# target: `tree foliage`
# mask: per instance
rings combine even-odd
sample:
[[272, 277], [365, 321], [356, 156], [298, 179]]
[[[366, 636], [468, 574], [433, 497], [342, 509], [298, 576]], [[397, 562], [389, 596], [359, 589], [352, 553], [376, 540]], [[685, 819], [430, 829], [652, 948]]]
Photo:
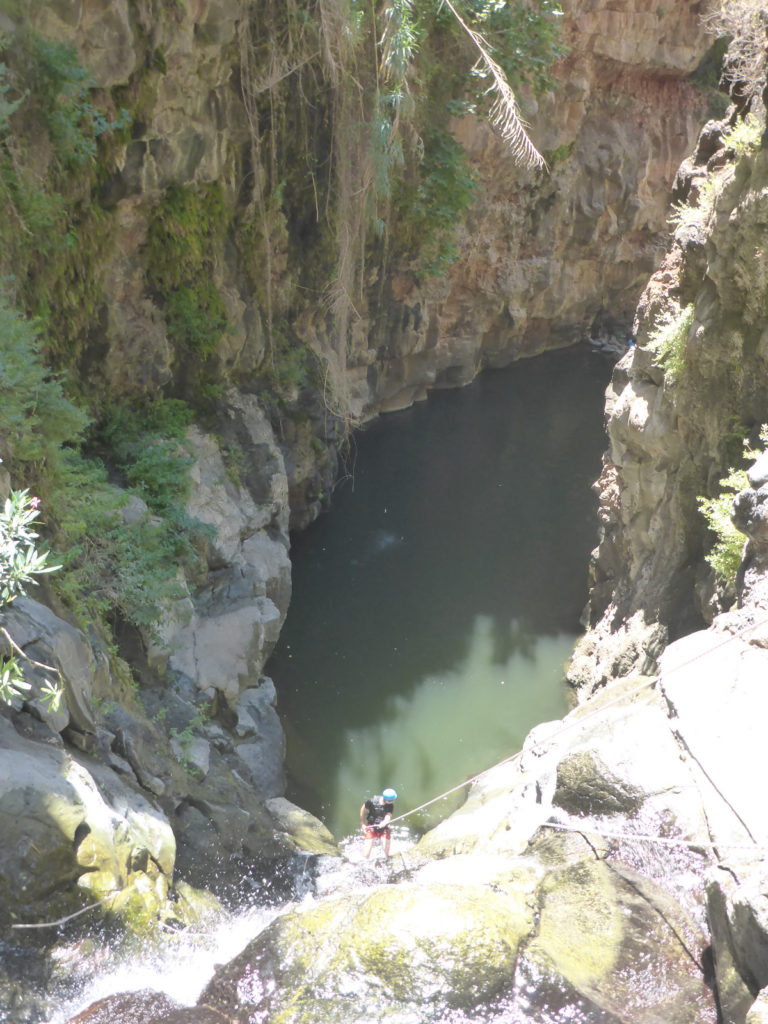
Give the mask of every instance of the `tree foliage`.
[[[36, 576], [58, 570], [62, 566], [49, 564], [49, 553], [38, 548], [38, 535], [33, 525], [39, 514], [39, 499], [30, 496], [27, 490], [11, 492], [0, 512], [0, 611], [25, 592], [28, 586], [36, 583]], [[0, 659], [0, 703], [8, 703], [29, 693], [32, 687], [24, 678], [23, 663], [30, 661], [5, 628], [0, 626], [0, 631], [10, 649], [10, 657]], [[49, 680], [43, 686], [40, 695], [44, 702], [56, 709], [61, 699], [61, 686]], [[48, 667], [33, 663], [38, 669]]]

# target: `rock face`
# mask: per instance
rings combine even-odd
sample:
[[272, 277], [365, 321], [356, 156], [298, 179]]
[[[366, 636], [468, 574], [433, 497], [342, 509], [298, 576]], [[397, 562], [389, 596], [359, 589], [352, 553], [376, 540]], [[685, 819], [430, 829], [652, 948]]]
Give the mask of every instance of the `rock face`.
[[[18, 897], [14, 880], [27, 873], [25, 913], [49, 914], [38, 905], [52, 888], [79, 907], [84, 890], [111, 899], [107, 909], [142, 922], [162, 910], [176, 873], [204, 886], [214, 872], [238, 878], [242, 865], [288, 859], [301, 850], [333, 855], [335, 842], [320, 823], [285, 801], [273, 815], [264, 803], [285, 793], [284, 740], [274, 684], [261, 673], [286, 614], [291, 589], [288, 550], [288, 485], [281, 455], [266, 417], [249, 396], [231, 395], [232, 415], [249, 468], [244, 480], [234, 481], [225, 468], [220, 441], [193, 428], [184, 442], [192, 458], [192, 498], [187, 511], [210, 527], [204, 578], [168, 609], [157, 636], [145, 637], [150, 670], [140, 709], [95, 635], [89, 637], [37, 601], [22, 596], [3, 609], [0, 622], [19, 647], [30, 694], [13, 704], [27, 731], [36, 724], [43, 742], [24, 744], [0, 715], [0, 756], [24, 757], [29, 765], [20, 789], [8, 762], [7, 815], [18, 812], [20, 799], [39, 824], [31, 845], [14, 843], [4, 879], [7, 907]], [[142, 837], [141, 821], [155, 816], [167, 833], [163, 855]], [[50, 791], [60, 791], [61, 816], [35, 810], [43, 802], [47, 778]], [[55, 711], [43, 700], [43, 687], [50, 682], [63, 686], [62, 706]], [[147, 506], [137, 500], [124, 509], [124, 515], [148, 516]], [[47, 864], [60, 860], [62, 869], [52, 881]], [[65, 755], [62, 737], [80, 753]], [[47, 854], [41, 857], [24, 854], [34, 846]], [[12, 653], [3, 637], [0, 655]]]
[[144, 919], [162, 909], [169, 894], [176, 852], [175, 838], [168, 819], [134, 787], [88, 756], [75, 757], [65, 752], [58, 736], [24, 714], [18, 718], [18, 730], [0, 717], [0, 759], [2, 784], [0, 810], [4, 854], [0, 870], [3, 916], [12, 908], [27, 919], [53, 919], [90, 901], [106, 900], [116, 912], [131, 902]]
[[[653, 6], [642, 0], [626, 0], [614, 5], [581, 1], [567, 5], [562, 36], [569, 55], [554, 68], [558, 89], [539, 98], [520, 96], [535, 141], [549, 163], [548, 173], [521, 171], [486, 123], [467, 117], [452, 125], [484, 187], [457, 239], [459, 258], [445, 279], [425, 279], [417, 268], [402, 264], [356, 299], [342, 388], [350, 415], [361, 420], [414, 401], [430, 387], [466, 384], [481, 368], [575, 341], [594, 328], [626, 332], [642, 285], [658, 262], [659, 238], [665, 234], [669, 185], [705, 116], [707, 97], [688, 80], [711, 45], [700, 20], [700, 4]], [[154, 18], [144, 4], [134, 10], [122, 0], [47, 5], [36, 16], [40, 29], [74, 45], [100, 88], [135, 90], [141, 75], [141, 114], [102, 194], [110, 213], [110, 242], [98, 271], [105, 304], [104, 379], [110, 393], [154, 389], [180, 373], [143, 259], [154, 212], [169, 186], [202, 189], [215, 181], [233, 204], [248, 168], [242, 161], [252, 142], [243, 82], [245, 4], [236, 1], [180, 5]], [[232, 380], [243, 381], [263, 362], [268, 345], [264, 317], [252, 294], [265, 283], [245, 284], [245, 267], [232, 246], [213, 235], [207, 239], [214, 284], [222, 296], [230, 326], [218, 358]], [[305, 305], [288, 316], [301, 343], [324, 359], [334, 349], [321, 306]], [[285, 297], [295, 292], [294, 272], [287, 267], [277, 221], [268, 269], [274, 278], [274, 313], [286, 313]]]
[[[662, 8], [631, 0], [614, 5], [575, 2], [567, 5], [563, 30], [569, 56], [554, 70], [561, 88], [524, 108], [536, 142], [549, 164], [549, 173], [526, 174], [515, 167], [486, 124], [467, 119], [455, 127], [484, 182], [484, 195], [472, 209], [461, 237], [462, 257], [443, 281], [426, 286], [424, 299], [411, 284], [406, 303], [434, 321], [435, 349], [420, 356], [432, 360], [435, 383], [449, 385], [472, 380], [478, 364], [494, 366], [604, 330], [626, 340], [639, 294], [658, 261], [668, 213], [670, 183], [701, 125], [704, 98], [688, 80], [709, 46], [695, 5]], [[397, 366], [384, 366], [379, 388], [395, 388]]]
[[[600, 482], [601, 541], [593, 556], [590, 600], [586, 615], [602, 640], [625, 629], [634, 616], [644, 620], [636, 632], [636, 654], [640, 660], [651, 630], [678, 636], [705, 623], [732, 600], [733, 592], [719, 591], [703, 557], [712, 541], [698, 507], [698, 496], [715, 497], [729, 466], [739, 465], [741, 437], [756, 442], [757, 429], [768, 417], [768, 397], [764, 386], [765, 342], [761, 319], [764, 299], [761, 240], [764, 236], [763, 197], [768, 170], [757, 121], [747, 130], [734, 111], [730, 120], [708, 124], [692, 157], [683, 164], [675, 186], [679, 223], [671, 248], [640, 299], [635, 327], [637, 343], [618, 364], [606, 399], [609, 445]], [[761, 489], [740, 496], [735, 518], [739, 528], [760, 533]], [[678, 344], [680, 368], [659, 356], [659, 344]], [[753, 132], [747, 142], [736, 146], [731, 140], [736, 129]], [[761, 568], [756, 562], [752, 585], [760, 587]], [[742, 571], [747, 575], [756, 556], [751, 554]]]

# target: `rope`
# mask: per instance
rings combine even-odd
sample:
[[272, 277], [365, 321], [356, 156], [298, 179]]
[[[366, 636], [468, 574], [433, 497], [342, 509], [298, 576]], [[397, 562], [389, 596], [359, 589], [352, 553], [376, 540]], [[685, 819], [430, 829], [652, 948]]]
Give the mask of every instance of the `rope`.
[[57, 920], [49, 922], [12, 924], [10, 928], [19, 929], [28, 929], [56, 927], [85, 913], [101, 905], [114, 897], [118, 894], [119, 890], [115, 890], [102, 899], [83, 908], [71, 914]]
[[768, 847], [755, 846], [755, 843], [743, 844], [716, 843], [704, 840], [687, 840], [680, 838], [664, 837], [647, 834], [585, 828], [583, 825], [573, 825], [557, 822], [542, 822], [540, 827], [556, 830], [573, 832], [586, 835], [593, 835], [601, 838], [623, 840], [639, 840], [672, 847], [684, 847], [696, 849], [725, 850], [744, 850], [752, 853], [759, 852], [768, 852]]
[[[754, 852], [766, 850], [753, 844], [742, 846], [704, 841], [690, 841], [637, 834], [591, 831], [588, 833], [607, 838], [638, 839], [661, 844], [714, 849], [742, 849]], [[548, 741], [556, 739], [569, 730], [581, 726], [584, 722], [644, 690], [657, 684], [659, 677], [655, 677], [603, 704], [598, 708], [572, 720], [563, 725], [549, 737]], [[390, 820], [389, 825], [405, 819], [468, 785], [472, 785], [485, 775], [505, 764], [514, 762], [522, 756], [523, 751], [518, 751], [434, 798]], [[670, 675], [700, 660], [763, 625], [768, 624], [768, 616], [735, 633], [731, 634], [705, 652], [695, 655], [671, 669], [667, 674]], [[545, 822], [542, 827], [578, 832], [588, 832], [583, 827], [569, 826], [555, 823]], [[742, 821], [739, 815], [719, 790], [715, 787], [721, 797]]]

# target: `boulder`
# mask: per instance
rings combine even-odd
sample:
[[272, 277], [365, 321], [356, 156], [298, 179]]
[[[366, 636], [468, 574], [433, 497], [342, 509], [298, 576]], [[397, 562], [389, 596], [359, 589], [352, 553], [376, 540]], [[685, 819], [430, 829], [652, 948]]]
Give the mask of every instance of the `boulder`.
[[[81, 733], [95, 734], [96, 726], [92, 704], [92, 691], [110, 677], [107, 660], [95, 652], [84, 633], [59, 617], [47, 607], [30, 598], [21, 596], [0, 612], [0, 622], [29, 660], [18, 659], [25, 678], [34, 688], [24, 700], [35, 708], [38, 715], [58, 732], [69, 726]], [[50, 683], [62, 685], [64, 698], [59, 709], [52, 709], [41, 697], [43, 687]], [[4, 638], [0, 635], [0, 655], [8, 656], [11, 652]], [[52, 671], [48, 671], [42, 666], [49, 666]]]
[[538, 928], [535, 936], [522, 952], [518, 970], [527, 977], [537, 977], [532, 965], [538, 965], [545, 976], [560, 975], [592, 1011], [586, 1019], [602, 1019], [598, 1013], [608, 1013], [611, 1020], [626, 1022], [663, 1020], [667, 1024], [715, 1024], [717, 1017], [712, 991], [704, 982], [702, 956], [708, 938], [661, 887], [632, 870], [588, 855], [549, 872], [537, 890]]
[[329, 1019], [350, 1022], [393, 1019], [414, 1020], [495, 1003], [511, 984], [518, 945], [531, 928], [531, 911], [521, 899], [473, 886], [402, 886], [395, 892], [388, 886], [328, 899], [279, 917], [227, 966], [218, 971], [198, 1001], [228, 1017], [240, 1013], [256, 1019], [292, 1022]]
[[163, 812], [101, 764], [83, 755], [79, 759], [65, 753], [62, 747], [22, 737], [7, 718], [0, 716], [0, 828], [4, 837], [4, 854], [0, 867], [0, 904], [28, 920], [48, 920], [93, 901], [105, 901], [109, 910], [124, 917], [129, 926], [142, 927], [165, 903], [174, 867], [175, 838]]
[[276, 797], [266, 801], [265, 806], [274, 819], [278, 830], [286, 835], [294, 844], [297, 851], [320, 856], [339, 856], [339, 851], [332, 835], [323, 823], [314, 816], [282, 797]]
[[549, 874], [532, 891], [533, 874], [521, 865], [515, 874], [508, 862], [493, 884], [474, 875], [471, 859], [463, 874], [441, 882], [423, 880], [332, 897], [280, 916], [236, 958], [216, 974], [198, 1001], [228, 1017], [243, 1012], [250, 1018], [288, 1023], [330, 1019], [356, 1023], [371, 1019], [414, 1022], [436, 1018], [467, 1022], [482, 1017], [516, 1019], [523, 1005], [534, 1020], [557, 1009], [590, 1024], [664, 1020], [666, 1024], [716, 1024], [715, 1004], [695, 960], [703, 948], [704, 936], [654, 883], [621, 873], [582, 850], [581, 859]]
[[722, 854], [731, 860], [738, 859], [740, 850], [749, 857], [755, 845], [768, 847], [768, 820], [763, 812], [764, 780], [768, 774], [768, 749], [765, 744], [763, 724], [768, 714], [768, 692], [764, 684], [768, 667], [768, 651], [749, 643], [753, 618], [747, 615], [740, 623], [740, 634], [734, 631], [738, 622], [732, 618], [723, 620], [729, 629], [714, 629], [695, 632], [669, 645], [660, 661], [660, 686], [670, 710], [671, 725], [680, 741], [707, 805], [707, 817], [712, 839], [722, 847]]

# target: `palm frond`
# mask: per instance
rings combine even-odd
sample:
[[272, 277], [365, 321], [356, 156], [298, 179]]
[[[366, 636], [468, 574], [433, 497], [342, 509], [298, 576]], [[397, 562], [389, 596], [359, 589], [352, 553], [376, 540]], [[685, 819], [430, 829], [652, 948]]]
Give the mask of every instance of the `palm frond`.
[[471, 29], [461, 16], [451, 0], [442, 0], [470, 39], [480, 54], [477, 66], [493, 80], [487, 92], [496, 94], [489, 116], [492, 126], [503, 141], [510, 146], [514, 159], [527, 167], [546, 167], [546, 162], [534, 145], [527, 132], [528, 126], [521, 116], [515, 95], [501, 68], [491, 55], [486, 41], [482, 35]]

